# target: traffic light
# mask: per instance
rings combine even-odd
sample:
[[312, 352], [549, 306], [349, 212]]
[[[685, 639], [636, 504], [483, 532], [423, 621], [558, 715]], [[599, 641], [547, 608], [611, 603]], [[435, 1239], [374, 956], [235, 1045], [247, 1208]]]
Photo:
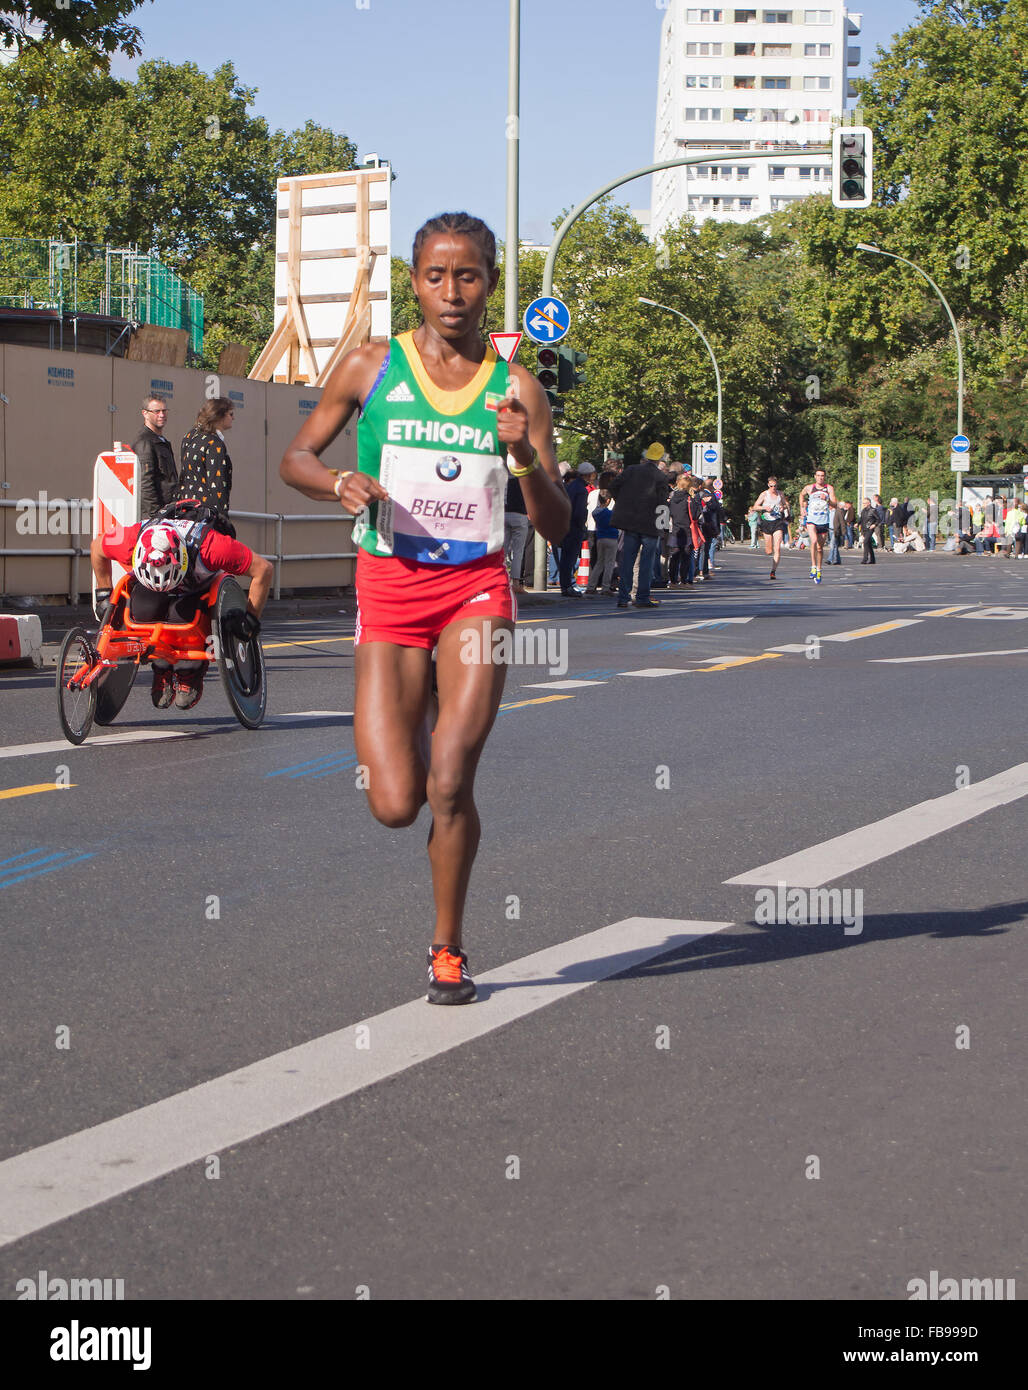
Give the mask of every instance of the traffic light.
[[558, 350], [559, 355], [558, 376], [558, 389], [562, 394], [585, 382], [586, 374], [583, 368], [588, 356], [586, 352], [573, 349], [562, 345]]
[[555, 348], [541, 345], [537, 350], [536, 376], [547, 395], [551, 408], [558, 404], [559, 379], [558, 353]]
[[873, 173], [873, 133], [868, 127], [837, 127], [833, 133], [832, 156], [832, 200], [834, 206], [845, 209], [860, 209], [870, 206], [872, 199]]

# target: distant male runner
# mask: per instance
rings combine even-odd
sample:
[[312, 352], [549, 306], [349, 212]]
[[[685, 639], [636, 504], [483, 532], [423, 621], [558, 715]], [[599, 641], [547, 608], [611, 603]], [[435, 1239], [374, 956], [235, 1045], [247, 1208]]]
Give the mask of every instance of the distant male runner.
[[[507, 668], [492, 639], [513, 634], [515, 605], [504, 563], [504, 501], [508, 474], [518, 480], [530, 522], [545, 540], [558, 545], [569, 529], [571, 507], [556, 465], [549, 403], [535, 376], [517, 362], [507, 365], [482, 338], [481, 327], [489, 296], [499, 281], [494, 234], [479, 218], [448, 212], [426, 222], [415, 235], [410, 276], [423, 319], [413, 331], [356, 348], [339, 360], [319, 402], [285, 454], [279, 471], [284, 481], [314, 500], [333, 502], [357, 517], [354, 746], [367, 771], [366, 794], [373, 816], [391, 829], [412, 825], [426, 801], [433, 815], [428, 844], [435, 909], [428, 959], [428, 1002], [439, 1005], [468, 1005], [477, 995], [462, 944], [463, 910], [482, 828], [474, 798], [475, 773], [500, 703]], [[357, 412], [357, 471], [335, 474], [318, 458]], [[438, 717], [431, 737], [433, 650], [438, 683]], [[367, 873], [387, 883], [391, 866], [379, 860], [367, 864]]]
[[814, 476], [814, 482], [805, 486], [800, 495], [800, 503], [811, 548], [811, 567], [810, 576], [818, 585], [822, 580], [821, 569], [825, 540], [829, 529], [831, 509], [838, 505], [833, 487], [827, 483], [827, 475], [825, 469], [816, 469]]
[[777, 479], [773, 475], [767, 479], [767, 486], [754, 503], [751, 510], [759, 514], [759, 529], [764, 538], [765, 553], [773, 558], [769, 579], [775, 580], [780, 557], [783, 537], [787, 532], [787, 515], [788, 507], [784, 495], [779, 491]]

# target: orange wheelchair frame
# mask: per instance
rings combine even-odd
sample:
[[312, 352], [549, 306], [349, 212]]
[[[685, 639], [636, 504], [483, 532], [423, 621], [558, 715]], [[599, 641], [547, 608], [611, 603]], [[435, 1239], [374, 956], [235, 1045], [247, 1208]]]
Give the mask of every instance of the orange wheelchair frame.
[[256, 728], [262, 722], [266, 707], [266, 677], [263, 650], [258, 637], [244, 638], [235, 628], [235, 618], [246, 612], [246, 597], [234, 578], [220, 571], [200, 595], [195, 617], [186, 624], [160, 620], [133, 622], [130, 612], [132, 574], [124, 574], [115, 585], [99, 631], [95, 634], [76, 626], [64, 638], [57, 666], [57, 690], [60, 721], [64, 734], [73, 744], [83, 743], [94, 721], [102, 726], [112, 723], [126, 702], [141, 661], [165, 661], [169, 663], [217, 661], [232, 710], [245, 728]]

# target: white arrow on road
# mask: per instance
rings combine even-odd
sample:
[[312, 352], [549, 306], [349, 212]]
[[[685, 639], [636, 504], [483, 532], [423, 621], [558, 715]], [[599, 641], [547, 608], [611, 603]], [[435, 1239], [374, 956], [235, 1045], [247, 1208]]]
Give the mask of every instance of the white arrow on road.
[[753, 615], [742, 617], [732, 617], [704, 620], [671, 627], [634, 631], [629, 635], [642, 636], [658, 636], [691, 630], [710, 627], [718, 627], [726, 623], [739, 624], [747, 623], [753, 620]]

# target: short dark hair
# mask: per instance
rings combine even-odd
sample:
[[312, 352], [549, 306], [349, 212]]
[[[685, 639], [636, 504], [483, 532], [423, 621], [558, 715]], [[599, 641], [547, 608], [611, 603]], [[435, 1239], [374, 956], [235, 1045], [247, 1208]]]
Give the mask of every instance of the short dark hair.
[[494, 234], [482, 220], [465, 212], [447, 212], [425, 221], [414, 237], [411, 266], [416, 268], [419, 256], [429, 238], [438, 234], [446, 234], [466, 236], [475, 243], [482, 255], [490, 272], [496, 267], [496, 242]]
[[158, 402], [163, 405], [167, 406], [166, 398], [160, 395], [151, 394], [144, 397], [142, 402], [141, 409], [145, 412], [152, 402]]
[[196, 426], [204, 431], [211, 432], [215, 431], [225, 418], [236, 409], [234, 402], [228, 398], [218, 397], [206, 402], [199, 412], [196, 419]]

